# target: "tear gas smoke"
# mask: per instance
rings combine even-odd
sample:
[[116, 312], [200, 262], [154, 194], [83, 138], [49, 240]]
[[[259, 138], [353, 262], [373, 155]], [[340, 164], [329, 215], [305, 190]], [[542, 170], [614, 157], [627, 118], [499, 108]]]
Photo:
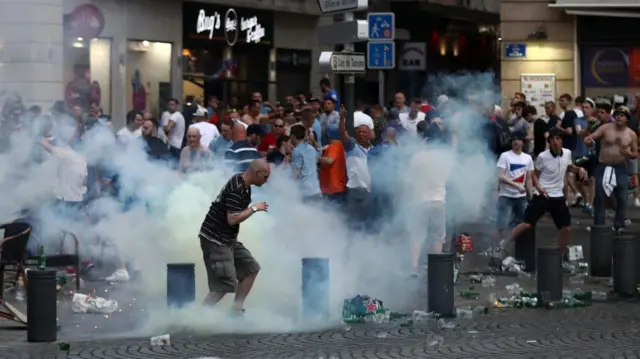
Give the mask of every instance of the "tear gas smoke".
[[[499, 97], [490, 74], [438, 78], [432, 81], [445, 93], [452, 94], [449, 104], [450, 117], [443, 119], [446, 125], [457, 137], [458, 150], [408, 138], [400, 138], [401, 145], [378, 163], [372, 179], [377, 190], [391, 194], [397, 198], [393, 208], [372, 208], [373, 212], [388, 210], [391, 214], [379, 222], [374, 233], [354, 233], [342, 222], [347, 216], [332, 209], [300, 204], [295, 183], [284, 173], [274, 172], [268, 184], [253, 191], [253, 202], [264, 200], [270, 203], [270, 212], [257, 214], [241, 225], [239, 238], [262, 265], [262, 270], [246, 303], [248, 310], [244, 321], [237, 322], [224, 315], [233, 296], [227, 296], [217, 310], [206, 310], [199, 305], [207, 290], [206, 279], [198, 236], [200, 225], [210, 205], [230, 174], [219, 167], [213, 171], [181, 176], [161, 164], [148, 162], [140, 144], [133, 142], [126, 149], [117, 143], [110, 131], [91, 130], [84, 134], [86, 141], [77, 151], [84, 155], [90, 164], [100, 164], [119, 176], [120, 196], [100, 198], [87, 207], [88, 218], [70, 218], [48, 206], [58, 175], [57, 164], [38, 144], [47, 129], [38, 118], [29, 130], [14, 135], [9, 150], [0, 156], [0, 221], [7, 222], [17, 218], [21, 209], [34, 209], [38, 239], [47, 252], [54, 251], [61, 227], [71, 229], [80, 235], [84, 256], [91, 255], [98, 240], [114, 243], [118, 251], [113, 253], [142, 271], [143, 279], [136, 286], [149, 296], [150, 316], [146, 328], [157, 333], [168, 325], [181, 325], [204, 333], [238, 331], [249, 332], [318, 329], [322, 324], [306, 323], [300, 319], [301, 258], [309, 256], [331, 258], [331, 297], [332, 311], [337, 321], [342, 300], [360, 292], [385, 300], [386, 307], [399, 309], [415, 302], [416, 280], [408, 279], [407, 264], [411, 256], [409, 235], [424, 239], [426, 218], [416, 217], [413, 199], [429, 188], [430, 178], [449, 172], [448, 192], [460, 200], [448, 202], [448, 212], [464, 220], [478, 215], [486, 197], [486, 191], [495, 176], [495, 165], [486, 149], [486, 139], [481, 138], [479, 129], [484, 123], [476, 104], [492, 107]], [[197, 302], [191, 307], [168, 313], [164, 308], [166, 263], [196, 262]], [[53, 133], [62, 143], [73, 135], [76, 128], [73, 120], [65, 122], [58, 117]], [[420, 155], [423, 161], [410, 161]]]

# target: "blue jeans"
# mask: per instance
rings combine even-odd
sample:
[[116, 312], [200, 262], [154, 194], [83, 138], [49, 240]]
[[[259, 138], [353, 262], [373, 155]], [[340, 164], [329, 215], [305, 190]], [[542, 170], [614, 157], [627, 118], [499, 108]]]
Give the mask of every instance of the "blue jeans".
[[[626, 217], [626, 210], [628, 191], [628, 174], [626, 164], [620, 164], [618, 165], [612, 165], [616, 178], [616, 186], [611, 194], [615, 196], [616, 202], [616, 209], [614, 223], [614, 228], [624, 228], [624, 221]], [[594, 225], [605, 225], [605, 215], [607, 203], [607, 196], [603, 187], [603, 178], [605, 170], [610, 165], [599, 163], [596, 168], [595, 173], [595, 187], [594, 210]]]
[[524, 213], [528, 202], [526, 196], [524, 197], [515, 198], [500, 196], [497, 202], [497, 217], [496, 222], [498, 230], [503, 230], [513, 228], [522, 222], [524, 217]]

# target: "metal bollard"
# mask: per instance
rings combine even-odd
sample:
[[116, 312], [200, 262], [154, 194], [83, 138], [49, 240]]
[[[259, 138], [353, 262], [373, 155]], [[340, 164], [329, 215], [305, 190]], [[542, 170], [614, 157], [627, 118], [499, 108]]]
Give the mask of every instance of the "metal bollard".
[[446, 253], [438, 254], [430, 253], [428, 256], [427, 285], [428, 291], [427, 295], [428, 301], [428, 312], [433, 312], [443, 316], [452, 316], [455, 314], [454, 307], [454, 267], [455, 253]]
[[522, 233], [519, 237], [515, 239], [514, 247], [514, 251], [515, 259], [519, 261], [523, 261], [525, 265], [524, 271], [528, 273], [533, 273], [536, 269], [536, 245], [535, 228], [531, 226], [531, 228]]
[[55, 270], [29, 270], [27, 273], [27, 338], [28, 342], [52, 342], [57, 340], [57, 293], [56, 289], [57, 279]]
[[537, 250], [537, 291], [540, 295], [548, 291], [549, 295], [548, 300], [553, 301], [557, 301], [562, 299], [563, 284], [562, 257], [562, 250], [558, 247], [539, 247]]
[[181, 307], [195, 301], [195, 264], [191, 263], [171, 263], [167, 265], [167, 305], [172, 306]]
[[613, 276], [614, 292], [621, 295], [632, 296], [636, 294], [637, 290], [637, 283], [636, 272], [638, 248], [638, 242], [634, 236], [626, 235], [614, 238], [613, 251]]
[[592, 225], [590, 232], [590, 245], [589, 249], [590, 255], [590, 275], [593, 277], [610, 277], [612, 274], [612, 250], [613, 246], [612, 242], [613, 238], [613, 233], [611, 226], [603, 225]]
[[330, 318], [330, 266], [328, 258], [302, 258], [302, 313], [304, 317]]

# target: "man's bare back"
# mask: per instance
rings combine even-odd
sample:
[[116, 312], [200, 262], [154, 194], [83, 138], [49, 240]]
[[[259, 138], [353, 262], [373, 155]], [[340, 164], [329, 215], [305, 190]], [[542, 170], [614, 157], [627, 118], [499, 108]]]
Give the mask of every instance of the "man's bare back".
[[621, 150], [629, 150], [632, 143], [637, 142], [637, 136], [632, 130], [627, 127], [623, 129], [618, 129], [614, 123], [601, 125], [602, 132], [601, 145], [599, 159], [600, 163], [608, 165], [616, 165], [624, 163], [626, 159], [621, 152]]

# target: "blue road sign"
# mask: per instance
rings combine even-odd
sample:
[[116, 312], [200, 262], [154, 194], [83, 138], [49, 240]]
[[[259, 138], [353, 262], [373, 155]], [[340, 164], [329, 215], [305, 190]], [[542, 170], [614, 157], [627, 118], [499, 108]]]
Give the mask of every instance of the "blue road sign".
[[380, 41], [378, 42], [367, 42], [367, 67], [370, 69], [395, 69], [395, 42], [391, 41]]
[[381, 41], [394, 40], [395, 38], [395, 13], [368, 13], [367, 18], [368, 22], [369, 36], [369, 40], [372, 41], [383, 40]]
[[506, 44], [504, 45], [505, 53], [505, 58], [525, 58], [526, 56], [526, 44], [523, 44], [513, 43], [511, 44]]

